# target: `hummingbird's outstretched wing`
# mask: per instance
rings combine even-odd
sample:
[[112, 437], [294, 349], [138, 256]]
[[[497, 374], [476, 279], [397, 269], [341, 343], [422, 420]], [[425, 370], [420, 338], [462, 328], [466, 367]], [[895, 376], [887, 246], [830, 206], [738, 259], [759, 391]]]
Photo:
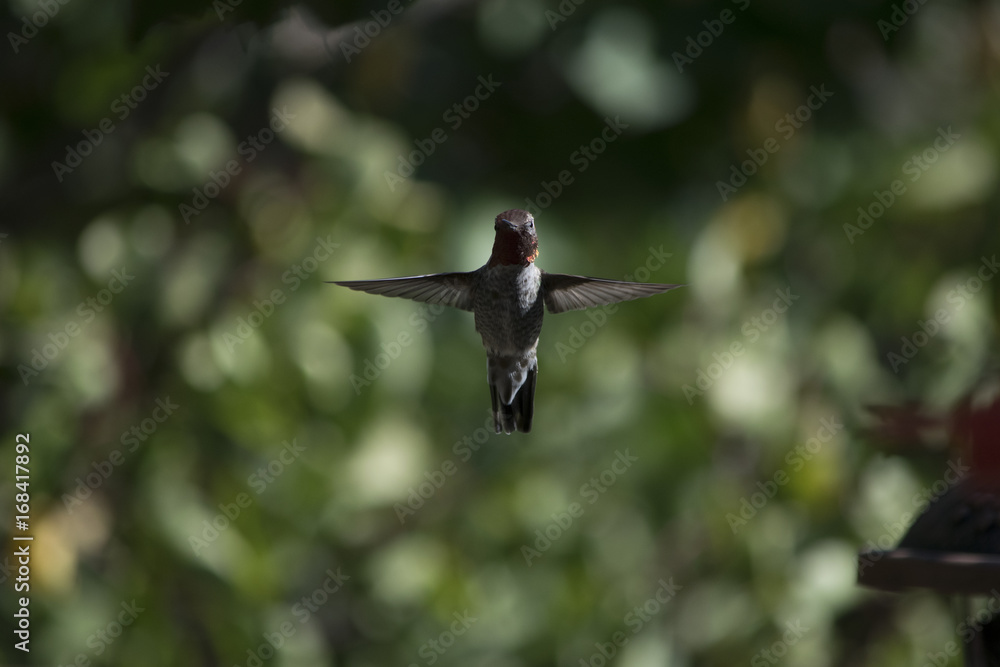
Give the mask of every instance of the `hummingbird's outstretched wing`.
[[471, 312], [472, 302], [473, 273], [463, 273], [455, 272], [385, 279], [353, 281], [328, 281], [358, 291], [387, 296], [405, 298], [417, 301], [454, 307]]
[[572, 310], [577, 310], [645, 297], [665, 292], [683, 285], [616, 281], [575, 275], [542, 273], [542, 287], [546, 308], [552, 313], [559, 313]]

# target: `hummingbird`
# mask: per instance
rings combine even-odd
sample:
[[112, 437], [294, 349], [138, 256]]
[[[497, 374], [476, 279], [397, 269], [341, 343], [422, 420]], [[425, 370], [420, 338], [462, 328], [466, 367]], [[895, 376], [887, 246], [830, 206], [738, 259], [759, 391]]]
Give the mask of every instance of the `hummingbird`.
[[443, 273], [384, 279], [349, 281], [328, 281], [354, 290], [458, 308], [474, 314], [475, 327], [487, 352], [487, 378], [491, 397], [494, 426], [497, 433], [531, 432], [537, 372], [537, 349], [545, 308], [553, 314], [611, 304], [666, 292], [682, 285], [630, 282], [545, 272], [535, 265], [539, 252], [534, 217], [527, 211], [512, 208], [495, 217], [495, 241], [487, 263], [475, 271]]

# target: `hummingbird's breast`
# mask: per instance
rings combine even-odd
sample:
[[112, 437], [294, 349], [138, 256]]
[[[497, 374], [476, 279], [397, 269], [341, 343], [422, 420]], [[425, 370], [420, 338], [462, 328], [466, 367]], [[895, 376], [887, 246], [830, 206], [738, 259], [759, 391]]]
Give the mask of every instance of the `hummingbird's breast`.
[[532, 262], [525, 265], [499, 265], [482, 269], [473, 304], [476, 330], [480, 333], [484, 346], [490, 353], [506, 355], [520, 355], [533, 350], [537, 344], [542, 324], [544, 303], [541, 292], [541, 272]]

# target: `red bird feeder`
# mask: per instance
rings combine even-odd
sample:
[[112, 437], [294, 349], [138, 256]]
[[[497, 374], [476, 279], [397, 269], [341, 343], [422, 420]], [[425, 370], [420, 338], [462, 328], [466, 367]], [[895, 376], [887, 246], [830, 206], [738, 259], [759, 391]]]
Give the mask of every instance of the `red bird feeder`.
[[[914, 522], [895, 549], [884, 551], [867, 551], [859, 554], [858, 584], [887, 591], [898, 591], [910, 588], [927, 588], [944, 594], [970, 596], [995, 594], [1000, 588], [1000, 395], [994, 395], [988, 405], [976, 406], [971, 398], [966, 398], [952, 414], [950, 426], [952, 442], [971, 464], [969, 473], [931, 503]], [[975, 626], [979, 630], [962, 637], [970, 645], [965, 653], [965, 664], [971, 666], [1000, 665], [1000, 620], [994, 622], [991, 615]], [[901, 419], [900, 412], [890, 412], [893, 420]], [[899, 423], [884, 430], [899, 431]], [[923, 418], [918, 418], [921, 424], [929, 423]]]

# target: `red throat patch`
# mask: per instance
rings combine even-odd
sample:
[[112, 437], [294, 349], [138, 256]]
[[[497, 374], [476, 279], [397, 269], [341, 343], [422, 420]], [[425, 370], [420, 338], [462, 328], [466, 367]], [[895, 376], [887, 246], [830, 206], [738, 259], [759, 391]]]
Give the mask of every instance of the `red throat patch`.
[[525, 266], [533, 262], [539, 256], [536, 237], [512, 233], [498, 233], [494, 243], [492, 254], [487, 265], [491, 267], [502, 265], [520, 265]]

